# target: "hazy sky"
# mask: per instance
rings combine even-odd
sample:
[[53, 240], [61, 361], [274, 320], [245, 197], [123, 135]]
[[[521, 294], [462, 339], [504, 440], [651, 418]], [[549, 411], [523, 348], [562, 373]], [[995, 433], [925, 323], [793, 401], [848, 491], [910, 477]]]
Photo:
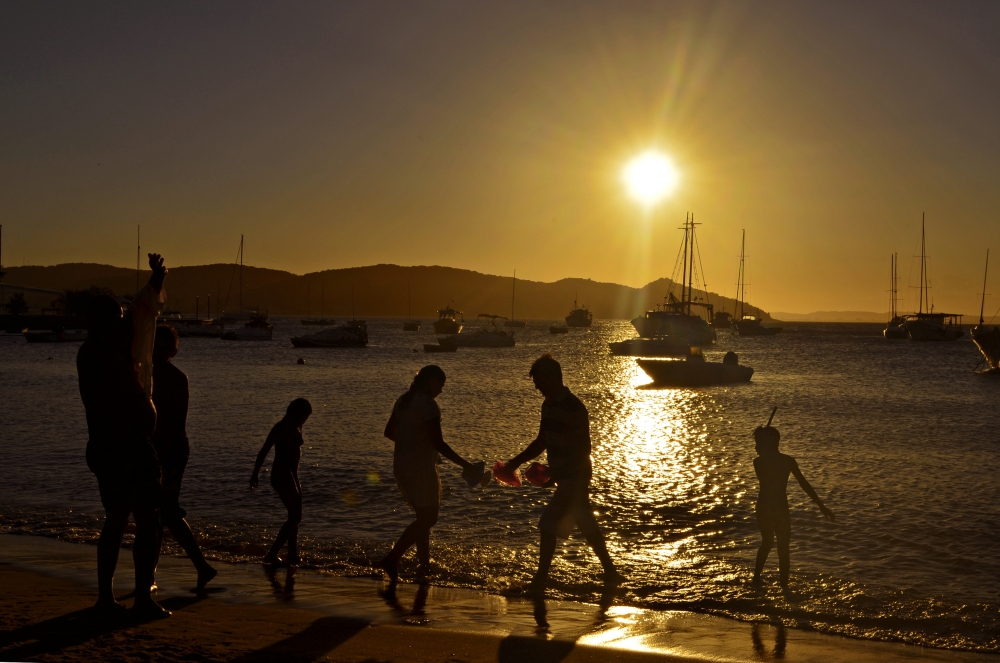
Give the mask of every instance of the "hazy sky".
[[[921, 213], [926, 211], [935, 307], [977, 313], [985, 252], [1000, 228], [1000, 4], [945, 2], [558, 2], [532, 2], [108, 3], [0, 3], [0, 194], [5, 263], [98, 262], [129, 266], [135, 259], [135, 224], [142, 224], [143, 249], [161, 251], [173, 265], [232, 261], [243, 232], [248, 263], [299, 272], [376, 263], [440, 264], [543, 281], [575, 276], [638, 285], [673, 271], [685, 211], [695, 212], [708, 288], [733, 295], [742, 229], [746, 228], [752, 302], [772, 311], [886, 310], [890, 252], [899, 252], [906, 309], [914, 305]], [[629, 157], [651, 146], [671, 155], [684, 176], [673, 197], [648, 216], [626, 196], [618, 175]], [[987, 308], [1000, 306], [1000, 242], [996, 242], [996, 264]]]

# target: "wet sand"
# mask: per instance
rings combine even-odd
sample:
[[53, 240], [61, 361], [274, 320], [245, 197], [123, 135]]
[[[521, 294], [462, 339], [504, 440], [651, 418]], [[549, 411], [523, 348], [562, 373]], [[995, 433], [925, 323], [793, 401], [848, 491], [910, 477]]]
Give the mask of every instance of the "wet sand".
[[[88, 609], [95, 598], [92, 566], [96, 548], [37, 537], [3, 535], [0, 544], [0, 660], [321, 661], [385, 662], [422, 661], [514, 662], [553, 661], [915, 661], [996, 661], [995, 656], [945, 651], [835, 637], [772, 624], [752, 624], [697, 614], [551, 601], [544, 605], [465, 590], [401, 585], [394, 598], [380, 593], [381, 584], [373, 580], [341, 578], [305, 570], [268, 574], [256, 565], [221, 565], [212, 592], [200, 597], [191, 591], [195, 575], [187, 559], [164, 558], [158, 571], [159, 600], [175, 613], [170, 619], [139, 625], [126, 619], [101, 620]], [[131, 588], [130, 552], [123, 549], [117, 577], [119, 596]], [[550, 626], [538, 627], [539, 618]]]

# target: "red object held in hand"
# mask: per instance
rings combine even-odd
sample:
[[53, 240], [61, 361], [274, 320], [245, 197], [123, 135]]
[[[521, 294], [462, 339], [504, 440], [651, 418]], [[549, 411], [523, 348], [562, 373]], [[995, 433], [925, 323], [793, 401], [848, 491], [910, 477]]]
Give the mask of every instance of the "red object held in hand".
[[532, 484], [539, 487], [547, 485], [551, 479], [551, 475], [548, 466], [542, 464], [534, 461], [528, 468], [524, 475], [525, 479]]
[[493, 475], [498, 482], [510, 486], [517, 487], [521, 486], [521, 481], [517, 471], [509, 471], [505, 470], [503, 461], [497, 461], [493, 467]]

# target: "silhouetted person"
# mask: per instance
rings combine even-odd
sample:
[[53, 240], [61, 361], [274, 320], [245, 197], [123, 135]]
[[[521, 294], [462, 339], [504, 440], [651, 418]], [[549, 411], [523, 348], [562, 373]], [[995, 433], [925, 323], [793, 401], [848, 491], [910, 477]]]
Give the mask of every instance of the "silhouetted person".
[[[161, 325], [156, 328], [153, 352], [153, 400], [157, 414], [156, 428], [152, 439], [161, 467], [163, 492], [163, 500], [161, 508], [161, 521], [171, 532], [174, 538], [191, 559], [198, 573], [197, 589], [202, 590], [209, 581], [217, 575], [216, 570], [207, 563], [185, 518], [186, 512], [179, 506], [179, 495], [183, 474], [189, 457], [190, 449], [186, 431], [186, 422], [189, 399], [188, 377], [170, 361], [178, 351], [178, 335], [171, 326]], [[162, 525], [159, 538], [162, 545]]]
[[284, 418], [272, 428], [257, 457], [250, 484], [251, 490], [255, 490], [258, 485], [260, 469], [273, 445], [275, 453], [270, 475], [270, 484], [278, 494], [287, 511], [287, 518], [280, 530], [270, 550], [263, 559], [264, 564], [275, 564], [279, 562], [278, 554], [287, 541], [289, 551], [284, 563], [296, 566], [300, 561], [297, 539], [298, 528], [302, 518], [302, 492], [298, 474], [303, 443], [302, 428], [312, 411], [310, 403], [303, 397], [292, 401], [287, 408]]
[[441, 426], [441, 413], [434, 399], [442, 392], [446, 379], [444, 371], [436, 365], [429, 365], [422, 368], [414, 378], [408, 391], [397, 399], [383, 435], [395, 443], [393, 467], [395, 480], [405, 502], [415, 510], [416, 518], [404, 531], [388, 555], [378, 563], [394, 584], [398, 579], [398, 562], [415, 543], [417, 549], [418, 565], [418, 580], [424, 581], [429, 573], [429, 533], [438, 518], [441, 495], [441, 483], [438, 472], [439, 454], [463, 468], [463, 472], [474, 472], [472, 464], [462, 458], [444, 442]]
[[589, 416], [585, 406], [564, 384], [560, 365], [551, 355], [545, 354], [535, 361], [529, 372], [536, 388], [544, 396], [539, 433], [534, 441], [522, 452], [505, 465], [505, 471], [514, 472], [522, 464], [546, 452], [552, 479], [557, 488], [540, 519], [541, 537], [539, 567], [529, 589], [532, 593], [540, 593], [544, 591], [558, 536], [568, 536], [575, 525], [579, 527], [603, 566], [605, 584], [618, 585], [625, 579], [615, 568], [589, 501], [589, 490], [592, 473]]
[[778, 451], [780, 433], [776, 428], [769, 426], [760, 426], [754, 431], [755, 445], [758, 456], [754, 461], [755, 472], [760, 482], [760, 490], [756, 505], [756, 515], [763, 542], [758, 550], [753, 580], [755, 584], [761, 582], [761, 573], [774, 541], [777, 536], [781, 587], [787, 587], [789, 574], [790, 517], [786, 491], [789, 474], [794, 474], [800, 486], [818, 506], [822, 513], [833, 522], [834, 514], [825, 506], [799, 469], [795, 459]]
[[88, 467], [96, 474], [106, 517], [98, 545], [98, 573], [99, 595], [96, 608], [113, 611], [125, 608], [114, 598], [113, 579], [123, 536], [131, 513], [136, 523], [133, 556], [135, 567], [135, 597], [133, 612], [142, 619], [170, 615], [149, 596], [157, 549], [161, 492], [159, 463], [150, 440], [156, 421], [156, 411], [140, 378], [142, 362], [150, 363], [142, 353], [145, 347], [152, 349], [152, 339], [136, 338], [142, 334], [152, 334], [159, 305], [164, 296], [162, 285], [166, 273], [161, 256], [150, 254], [149, 263], [153, 273], [148, 284], [136, 295], [132, 309], [124, 319], [118, 301], [108, 296], [98, 296], [91, 301], [88, 311], [88, 339], [80, 348], [77, 358], [80, 392], [86, 411], [89, 435], [86, 454]]

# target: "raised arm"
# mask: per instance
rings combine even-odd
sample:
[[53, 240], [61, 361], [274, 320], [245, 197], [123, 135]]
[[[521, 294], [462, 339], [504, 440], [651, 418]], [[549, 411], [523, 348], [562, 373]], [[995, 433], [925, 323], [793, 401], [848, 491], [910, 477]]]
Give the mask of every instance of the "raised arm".
[[271, 448], [274, 446], [276, 439], [276, 427], [272, 429], [258, 454], [252, 476], [250, 482], [250, 489], [255, 490], [258, 485], [259, 479], [259, 472]]
[[152, 271], [149, 283], [158, 294], [161, 291], [167, 270], [164, 265], [164, 260], [159, 254], [149, 253], [148, 256], [149, 265]]
[[465, 470], [472, 465], [459, 455], [443, 440], [443, 436], [440, 417], [427, 422], [433, 448], [446, 458], [457, 464]]
[[821, 511], [830, 521], [834, 521], [834, 515], [823, 503], [807, 480], [806, 480], [794, 459], [791, 459], [791, 470], [799, 484], [806, 493], [818, 506]]

